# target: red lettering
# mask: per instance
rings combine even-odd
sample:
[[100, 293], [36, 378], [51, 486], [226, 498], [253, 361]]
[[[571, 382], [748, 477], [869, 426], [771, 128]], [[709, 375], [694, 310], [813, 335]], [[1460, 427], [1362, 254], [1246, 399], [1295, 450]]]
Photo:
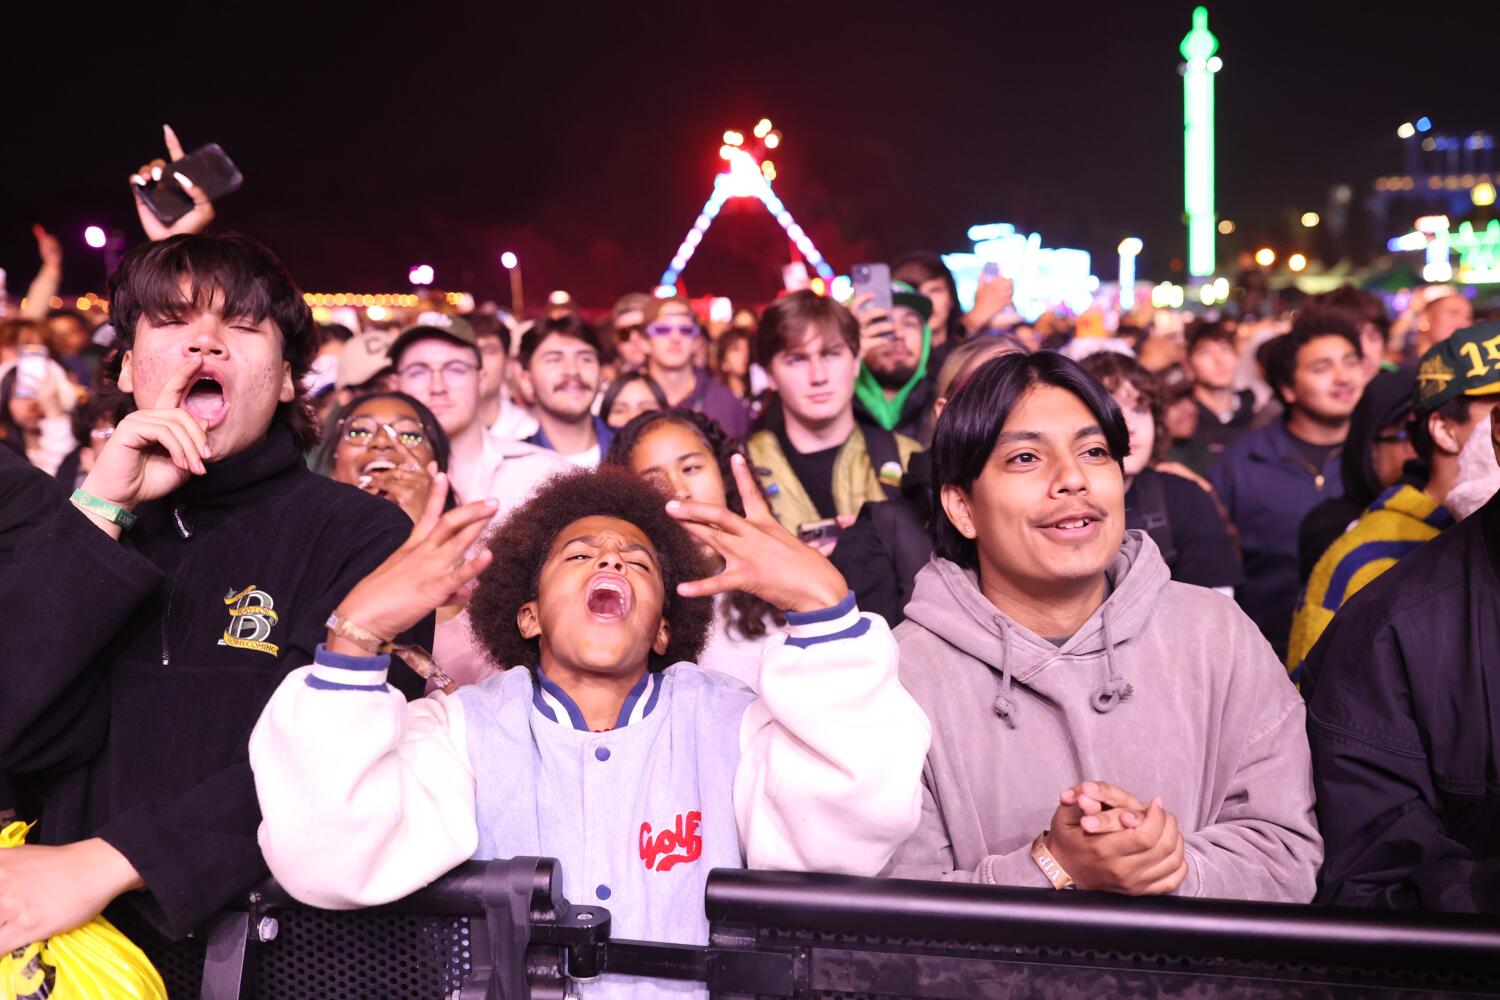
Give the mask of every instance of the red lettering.
[[684, 814], [677, 814], [673, 829], [662, 829], [653, 837], [651, 824], [642, 822], [639, 837], [639, 855], [648, 870], [667, 871], [681, 863], [691, 863], [699, 859], [702, 853], [701, 814], [698, 810]]

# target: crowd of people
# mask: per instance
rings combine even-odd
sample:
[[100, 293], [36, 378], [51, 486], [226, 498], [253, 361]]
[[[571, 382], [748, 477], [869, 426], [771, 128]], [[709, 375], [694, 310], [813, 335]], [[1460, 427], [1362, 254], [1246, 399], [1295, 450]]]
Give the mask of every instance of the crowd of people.
[[1190, 319], [1130, 314], [1104, 339], [1054, 316], [1023, 324], [1004, 277], [984, 283], [968, 312], [938, 255], [897, 258], [888, 311], [867, 293], [847, 302], [800, 290], [713, 322], [686, 299], [631, 292], [598, 317], [558, 294], [538, 316], [430, 303], [399, 318], [320, 325], [278, 257], [251, 237], [208, 231], [214, 207], [194, 190], [195, 210], [170, 227], [141, 212], [147, 235], [109, 278], [107, 321], [47, 305], [61, 283], [61, 249], [38, 227], [41, 267], [22, 308], [0, 324], [0, 606], [10, 640], [0, 658], [0, 811], [39, 824], [33, 844], [0, 852], [0, 952], [130, 906], [167, 938], [187, 934], [269, 872], [299, 900], [342, 909], [406, 896], [469, 858], [559, 857], [569, 898], [607, 904], [617, 936], [658, 941], [705, 941], [702, 891], [709, 868], [748, 866], [1068, 889], [1463, 911], [1500, 909], [1491, 677], [1500, 647], [1500, 439], [1500, 329], [1454, 287], [1422, 288], [1398, 317], [1375, 295], [1348, 287], [1262, 315], [1240, 307]]

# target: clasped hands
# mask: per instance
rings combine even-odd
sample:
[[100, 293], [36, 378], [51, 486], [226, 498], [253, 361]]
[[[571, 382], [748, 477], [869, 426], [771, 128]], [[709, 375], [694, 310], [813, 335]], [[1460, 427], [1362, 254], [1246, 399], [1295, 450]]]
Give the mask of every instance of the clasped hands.
[[1079, 889], [1101, 890], [1131, 895], [1154, 895], [1175, 892], [1188, 873], [1184, 841], [1174, 815], [1165, 809], [1159, 795], [1145, 804], [1123, 789], [1103, 781], [1085, 781], [1061, 792], [1045, 842], [1047, 849], [1072, 878]]

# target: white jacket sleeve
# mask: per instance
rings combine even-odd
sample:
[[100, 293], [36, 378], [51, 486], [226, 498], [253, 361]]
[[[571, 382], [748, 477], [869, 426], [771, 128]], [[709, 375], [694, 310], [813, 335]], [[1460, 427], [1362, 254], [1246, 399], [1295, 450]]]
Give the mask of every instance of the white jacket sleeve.
[[263, 818], [257, 837], [270, 871], [292, 896], [313, 906], [341, 909], [375, 905], [407, 896], [471, 857], [477, 846], [475, 779], [466, 752], [461, 702], [439, 693], [409, 703], [385, 682], [389, 657], [352, 657], [329, 653], [320, 645], [314, 665], [291, 672], [270, 699], [250, 738], [250, 759]]
[[837, 607], [820, 612], [787, 615], [789, 631], [766, 646], [760, 676], [760, 697], [745, 711], [740, 736], [742, 754], [735, 781], [735, 808], [745, 857], [748, 867], [875, 875], [917, 826], [922, 806], [921, 775], [931, 736], [927, 717], [899, 680], [897, 647], [883, 618], [857, 612], [852, 594]]

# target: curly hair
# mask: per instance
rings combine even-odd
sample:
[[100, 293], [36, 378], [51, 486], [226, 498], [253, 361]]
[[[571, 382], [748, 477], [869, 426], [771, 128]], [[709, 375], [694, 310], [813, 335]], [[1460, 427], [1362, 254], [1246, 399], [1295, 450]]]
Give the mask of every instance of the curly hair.
[[[737, 453], [748, 460], [743, 444], [728, 436], [715, 420], [697, 412], [679, 408], [641, 413], [618, 431], [611, 444], [605, 463], [630, 468], [633, 452], [641, 440], [660, 423], [672, 423], [689, 429], [698, 434], [716, 460], [725, 491], [727, 508], [741, 517], [745, 516], [745, 507], [732, 471], [731, 458]], [[749, 640], [767, 635], [767, 618], [779, 626], [786, 625], [783, 613], [761, 598], [743, 591], [733, 591], [727, 599], [731, 625]]]
[[675, 592], [679, 583], [712, 575], [695, 539], [665, 511], [661, 495], [641, 478], [615, 466], [601, 466], [597, 471], [581, 470], [558, 474], [545, 482], [526, 503], [514, 510], [488, 540], [495, 560], [481, 576], [469, 606], [472, 632], [479, 643], [499, 665], [540, 666], [540, 640], [522, 638], [516, 623], [520, 608], [537, 597], [541, 571], [559, 534], [579, 519], [594, 516], [619, 518], [641, 529], [656, 549], [662, 573], [664, 593], [663, 615], [671, 628], [666, 653], [649, 655], [649, 670], [660, 670], [678, 661], [697, 661], [714, 618], [711, 598], [683, 598]]

